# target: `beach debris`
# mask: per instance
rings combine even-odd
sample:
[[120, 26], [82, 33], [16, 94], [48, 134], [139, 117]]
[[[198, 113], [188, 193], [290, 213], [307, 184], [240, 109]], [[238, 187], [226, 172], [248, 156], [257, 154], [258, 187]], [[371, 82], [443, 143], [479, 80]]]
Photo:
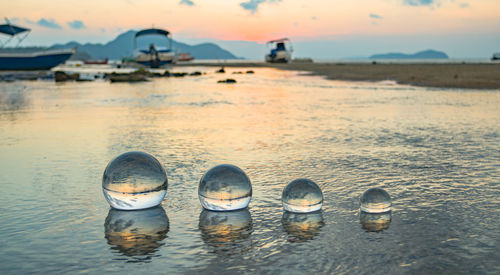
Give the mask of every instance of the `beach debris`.
[[110, 161], [105, 170], [103, 176], [102, 185], [104, 196], [112, 208], [123, 210], [135, 210], [148, 208], [156, 206], [161, 203], [167, 192], [168, 182], [166, 171], [162, 164], [153, 156], [144, 152], [134, 151], [130, 151], [122, 154]]
[[252, 188], [250, 180], [243, 170], [236, 166], [229, 164], [222, 164], [212, 168], [204, 174], [200, 181], [198, 189], [199, 200], [205, 209], [216, 211], [230, 211], [244, 208], [248, 206], [252, 196]]
[[252, 70], [248, 70], [247, 72], [246, 70], [246, 74], [252, 74], [256, 73]]
[[236, 72], [232, 72], [232, 74], [243, 74], [243, 72], [239, 71], [234, 71]]
[[225, 70], [223, 65], [219, 70], [216, 71], [216, 73], [225, 73]]
[[234, 79], [230, 78], [227, 79], [223, 80], [216, 81], [218, 82], [216, 83], [227, 83], [229, 84], [238, 82]]
[[196, 71], [189, 74], [191, 76], [200, 76], [203, 74], [199, 71]]

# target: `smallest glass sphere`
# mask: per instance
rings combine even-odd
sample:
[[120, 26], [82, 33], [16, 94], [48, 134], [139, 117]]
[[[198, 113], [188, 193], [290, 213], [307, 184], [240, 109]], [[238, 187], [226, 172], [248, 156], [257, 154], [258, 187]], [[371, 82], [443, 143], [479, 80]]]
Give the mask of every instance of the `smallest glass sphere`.
[[391, 199], [388, 193], [384, 190], [380, 188], [371, 188], [363, 193], [360, 199], [360, 210], [366, 213], [383, 213], [391, 211]]
[[283, 207], [287, 211], [298, 213], [307, 213], [317, 211], [321, 209], [323, 201], [323, 195], [321, 190], [317, 184], [310, 180], [306, 179], [296, 179], [288, 184], [283, 191], [282, 198]]

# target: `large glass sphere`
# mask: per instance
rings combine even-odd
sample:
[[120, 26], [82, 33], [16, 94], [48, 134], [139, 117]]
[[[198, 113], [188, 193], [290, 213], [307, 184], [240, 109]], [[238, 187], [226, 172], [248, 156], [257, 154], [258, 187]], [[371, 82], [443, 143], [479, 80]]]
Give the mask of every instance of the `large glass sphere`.
[[363, 229], [364, 229], [368, 232], [378, 232], [383, 230], [388, 229], [391, 222], [391, 212], [379, 213], [368, 213], [361, 211], [360, 214], [360, 224], [361, 224]]
[[109, 204], [114, 208], [122, 210], [135, 210], [148, 208], [156, 206], [161, 203], [167, 192], [168, 182], [166, 172], [163, 166], [155, 157], [143, 152], [132, 151], [122, 154], [111, 161], [106, 168], [104, 172], [102, 185], [104, 195]]
[[282, 198], [283, 207], [287, 211], [298, 213], [307, 213], [317, 211], [321, 209], [323, 201], [323, 195], [321, 190], [317, 184], [310, 180], [306, 179], [296, 179], [288, 184], [283, 191]]
[[388, 193], [384, 190], [380, 188], [371, 188], [364, 192], [360, 199], [360, 207], [361, 211], [368, 213], [382, 213], [386, 212], [391, 211], [391, 199]]
[[285, 230], [290, 236], [288, 241], [293, 242], [297, 242], [311, 240], [318, 234], [321, 228], [324, 224], [323, 219], [322, 212], [318, 211], [310, 213], [295, 213], [287, 211], [284, 211], [282, 219], [282, 224]]
[[113, 250], [117, 250], [122, 254], [128, 256], [134, 256], [149, 255], [155, 252], [162, 244], [169, 230], [169, 220], [163, 208], [159, 206], [152, 208], [136, 211], [122, 211], [114, 209], [110, 209], [104, 225], [105, 231], [105, 238]]
[[201, 204], [206, 209], [216, 211], [228, 211], [240, 209], [247, 207], [251, 199], [252, 193], [252, 188], [250, 180], [243, 170], [233, 165], [227, 164], [212, 167], [201, 179], [199, 184], [198, 193]]

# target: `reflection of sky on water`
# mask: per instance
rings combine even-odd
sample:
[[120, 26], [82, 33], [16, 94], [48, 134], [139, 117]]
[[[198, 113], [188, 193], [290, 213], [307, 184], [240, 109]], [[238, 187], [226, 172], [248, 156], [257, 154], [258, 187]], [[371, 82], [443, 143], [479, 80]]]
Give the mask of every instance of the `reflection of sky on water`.
[[151, 256], [156, 254], [158, 248], [162, 246], [169, 230], [169, 220], [163, 208], [161, 206], [142, 210], [128, 211], [110, 209], [104, 224], [105, 232], [105, 237], [112, 250], [118, 251], [125, 256], [132, 257], [127, 261], [147, 261], [151, 260]]
[[231, 211], [218, 211], [202, 210], [199, 219], [199, 229], [200, 229], [203, 241], [212, 248], [214, 253], [223, 255], [226, 254], [233, 255], [240, 254], [250, 249], [251, 243], [248, 239], [251, 235], [253, 226], [252, 217], [247, 207], [241, 210]]
[[324, 225], [322, 210], [310, 213], [295, 213], [284, 211], [282, 221], [283, 226], [285, 230], [291, 237], [287, 240], [291, 242], [312, 240], [316, 236], [319, 234], [320, 230]]
[[[255, 68], [255, 75], [230, 75], [239, 81], [234, 85], [222, 85], [215, 82], [242, 68], [227, 68], [226, 76], [213, 74], [214, 68], [207, 68], [208, 74], [198, 77], [160, 79], [140, 84], [113, 84], [102, 82], [56, 84], [43, 81], [11, 83], [0, 83], [0, 90], [23, 95], [19, 109], [0, 110], [0, 181], [2, 188], [0, 210], [2, 243], [0, 273], [31, 272], [49, 273], [106, 272], [138, 273], [147, 271], [168, 273], [213, 272], [221, 271], [275, 273], [290, 269], [312, 273], [423, 273], [429, 269], [470, 273], [487, 273], [486, 267], [497, 267], [496, 247], [499, 154], [500, 96], [497, 92], [431, 89], [372, 83], [350, 83], [324, 80], [318, 77], [297, 76], [294, 72]], [[170, 224], [168, 236], [153, 254], [139, 257], [159, 257], [147, 263], [127, 264], [130, 258], [118, 250], [111, 250], [107, 239], [103, 238], [103, 223], [109, 211], [101, 186], [103, 172], [109, 160], [131, 149], [149, 152], [165, 165], [169, 178], [169, 191], [161, 206], [167, 211]], [[248, 238], [242, 240], [240, 254], [214, 253], [217, 248], [204, 241], [200, 227], [201, 208], [197, 195], [198, 181], [209, 168], [222, 163], [230, 163], [242, 168], [252, 181], [253, 195], [250, 205], [252, 230]], [[305, 242], [289, 242], [290, 235], [283, 226], [282, 190], [289, 181], [304, 177], [312, 179], [323, 189], [324, 201], [322, 215], [325, 223], [313, 238]], [[393, 197], [393, 210], [390, 227], [375, 234], [367, 233], [360, 224], [359, 197], [367, 188], [381, 186]], [[26, 90], [15, 90], [22, 84]]]
[[364, 229], [368, 232], [377, 232], [385, 230], [389, 228], [391, 221], [392, 215], [391, 211], [384, 213], [366, 213], [362, 211], [360, 211], [360, 223], [363, 229]]

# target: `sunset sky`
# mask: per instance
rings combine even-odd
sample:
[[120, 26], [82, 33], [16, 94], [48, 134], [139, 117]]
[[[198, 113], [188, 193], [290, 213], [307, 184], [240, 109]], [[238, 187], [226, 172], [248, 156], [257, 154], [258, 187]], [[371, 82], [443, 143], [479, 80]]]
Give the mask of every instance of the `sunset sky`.
[[307, 1], [293, 0], [101, 0], [74, 1], [60, 0], [35, 1], [31, 0], [1, 0], [3, 16], [9, 18], [12, 23], [31, 28], [32, 32], [24, 45], [48, 45], [73, 41], [81, 42], [106, 43], [127, 30], [147, 28], [153, 26], [163, 28], [172, 32], [176, 40], [191, 44], [209, 41], [216, 42], [241, 56], [252, 57], [255, 53], [245, 52], [244, 47], [237, 47], [240, 40], [260, 43], [273, 38], [290, 37], [296, 46], [297, 54], [304, 56], [337, 57], [356, 56], [389, 51], [416, 51], [430, 48], [446, 51], [449, 55], [459, 57], [473, 57], [488, 56], [500, 50], [500, 0], [311, 0]]

